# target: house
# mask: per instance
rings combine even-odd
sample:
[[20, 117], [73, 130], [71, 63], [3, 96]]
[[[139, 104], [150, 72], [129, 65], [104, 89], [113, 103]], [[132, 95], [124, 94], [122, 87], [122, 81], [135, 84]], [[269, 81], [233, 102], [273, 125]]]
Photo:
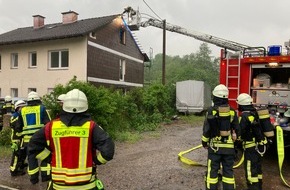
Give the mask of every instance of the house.
[[72, 11], [62, 12], [62, 22], [51, 24], [45, 24], [45, 17], [38, 15], [33, 15], [33, 26], [16, 29], [0, 35], [0, 96], [10, 95], [13, 97], [26, 97], [31, 90], [38, 92], [41, 96], [52, 91], [55, 85], [60, 84], [65, 84], [75, 76], [78, 80], [90, 82], [97, 86], [112, 86], [126, 90], [135, 87], [142, 87], [144, 79], [144, 62], [149, 58], [140, 49], [132, 35], [130, 30], [126, 25], [121, 15], [115, 15], [78, 20], [78, 13]]

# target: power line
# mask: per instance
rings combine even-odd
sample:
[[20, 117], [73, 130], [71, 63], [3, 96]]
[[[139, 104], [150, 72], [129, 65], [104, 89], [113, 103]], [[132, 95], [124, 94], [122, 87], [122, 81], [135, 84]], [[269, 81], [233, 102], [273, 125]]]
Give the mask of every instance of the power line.
[[156, 14], [154, 10], [153, 12], [153, 9], [144, 1], [146, 0], [143, 0], [143, 1], [150, 10], [161, 20], [162, 20], [161, 16], [160, 18], [158, 14], [157, 16], [157, 12]]

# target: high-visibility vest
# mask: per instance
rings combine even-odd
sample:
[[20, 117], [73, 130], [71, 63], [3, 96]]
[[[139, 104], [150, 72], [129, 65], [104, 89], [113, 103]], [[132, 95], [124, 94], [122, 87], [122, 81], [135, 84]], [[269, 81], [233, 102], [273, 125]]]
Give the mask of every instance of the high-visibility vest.
[[42, 123], [41, 118], [41, 106], [39, 105], [35, 106], [26, 106], [21, 109], [21, 114], [23, 122], [23, 127], [22, 134], [24, 137], [24, 142], [29, 142], [30, 139], [33, 134], [41, 128], [44, 127], [44, 123]]
[[82, 184], [89, 183], [92, 177], [93, 162], [92, 131], [95, 122], [89, 121], [81, 126], [67, 126], [62, 122], [58, 118], [57, 120], [52, 121], [50, 130], [45, 130], [46, 135], [46, 139], [51, 149], [52, 155], [51, 167], [52, 179], [53, 182], [58, 184], [69, 185]]

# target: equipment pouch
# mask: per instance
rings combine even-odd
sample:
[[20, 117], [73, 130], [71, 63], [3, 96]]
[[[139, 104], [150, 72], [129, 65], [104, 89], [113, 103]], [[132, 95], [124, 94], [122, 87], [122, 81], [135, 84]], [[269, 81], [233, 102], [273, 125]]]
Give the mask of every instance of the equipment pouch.
[[268, 109], [261, 109], [257, 110], [258, 115], [262, 129], [263, 132], [266, 137], [269, 138], [274, 136], [274, 128], [270, 121], [270, 115]]
[[222, 106], [218, 107], [218, 112], [219, 118], [218, 116], [219, 126], [220, 136], [225, 137], [226, 137], [230, 136], [231, 132], [231, 122], [230, 107], [228, 106]]

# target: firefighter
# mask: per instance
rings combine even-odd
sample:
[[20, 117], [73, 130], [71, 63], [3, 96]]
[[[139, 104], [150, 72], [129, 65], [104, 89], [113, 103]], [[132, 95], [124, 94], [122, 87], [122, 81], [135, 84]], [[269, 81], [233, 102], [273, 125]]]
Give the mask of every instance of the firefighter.
[[21, 137], [21, 133], [18, 133], [15, 129], [18, 124], [19, 113], [22, 107], [26, 105], [26, 103], [22, 100], [18, 100], [15, 104], [15, 111], [12, 115], [10, 121], [11, 130], [12, 130], [11, 136], [11, 140], [12, 144], [11, 147], [13, 152], [12, 153], [12, 157], [10, 166], [10, 170], [11, 176], [23, 175], [25, 174], [24, 169], [24, 168], [28, 165], [24, 163], [25, 159], [25, 155], [20, 147], [21, 142], [22, 138]]
[[2, 112], [3, 116], [5, 114], [11, 114], [16, 110], [14, 110], [15, 108], [13, 103], [12, 102], [12, 97], [10, 95], [6, 95], [4, 99], [6, 99], [3, 101], [5, 101], [2, 110], [3, 108]]
[[[27, 147], [30, 140], [33, 134], [40, 129], [44, 127], [44, 125], [50, 121], [50, 116], [46, 108], [42, 103], [38, 94], [38, 93], [32, 91], [28, 94], [27, 101], [27, 106], [23, 107], [20, 111], [19, 118], [19, 125], [17, 128], [17, 132], [21, 132], [23, 140], [22, 139], [21, 149], [26, 153], [25, 157], [26, 159], [27, 153]], [[49, 152], [46, 153], [48, 154], [43, 153], [42, 156], [45, 154], [46, 155], [45, 159], [43, 159], [40, 165], [41, 165], [41, 176], [43, 181], [46, 181], [50, 179], [50, 168], [49, 161], [50, 163], [49, 156]], [[29, 179], [32, 181], [37, 177], [34, 177], [36, 174], [38, 179], [38, 162], [37, 165], [37, 169], [35, 168], [31, 169], [31, 166], [28, 166], [28, 174], [33, 177]]]
[[104, 164], [112, 159], [114, 154], [114, 143], [107, 133], [97, 124], [92, 119], [88, 111], [88, 104], [86, 95], [81, 91], [77, 89], [73, 89], [66, 94], [63, 105], [63, 111], [61, 112], [60, 117], [55, 119], [50, 122], [43, 128], [36, 132], [31, 139], [29, 145], [29, 164], [32, 162], [36, 162], [38, 155], [46, 149], [51, 151], [52, 155], [51, 166], [52, 180], [48, 185], [47, 189], [71, 189], [80, 190], [101, 189], [101, 183], [96, 177], [96, 165]]
[[[243, 141], [244, 153], [244, 162], [245, 176], [247, 181], [247, 185], [249, 190], [262, 190], [262, 157], [266, 150], [267, 139], [265, 135], [271, 133], [270, 136], [274, 136], [274, 131], [272, 135], [271, 130], [264, 131], [262, 125], [266, 121], [270, 124], [269, 114], [268, 109], [265, 115], [263, 116], [257, 112], [259, 111], [253, 106], [252, 101], [253, 101], [251, 96], [245, 93], [241, 93], [237, 98], [238, 109], [241, 113], [239, 118], [239, 122], [241, 130], [241, 140]], [[264, 119], [268, 118], [267, 120]]]
[[[215, 87], [212, 93], [213, 95], [213, 106], [208, 109], [206, 113], [206, 118], [204, 122], [203, 129], [202, 144], [204, 148], [208, 149], [207, 172], [206, 171], [205, 181], [206, 189], [214, 190], [218, 189], [219, 176], [221, 176], [222, 183], [223, 185], [223, 189], [230, 190], [235, 190], [235, 181], [234, 177], [233, 168], [235, 157], [235, 152], [234, 143], [239, 135], [239, 128], [237, 115], [234, 109], [229, 106], [228, 101], [228, 96], [229, 92], [226, 86], [222, 84]], [[220, 175], [219, 172], [221, 165], [222, 167], [222, 172]]]

